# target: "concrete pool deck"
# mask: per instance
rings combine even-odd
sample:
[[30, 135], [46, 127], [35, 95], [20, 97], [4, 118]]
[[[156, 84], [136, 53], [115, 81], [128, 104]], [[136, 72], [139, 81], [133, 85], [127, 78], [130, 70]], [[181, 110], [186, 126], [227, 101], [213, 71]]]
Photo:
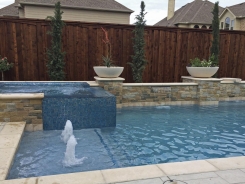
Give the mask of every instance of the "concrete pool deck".
[[[174, 180], [179, 180], [184, 181], [189, 184], [245, 184], [245, 156], [237, 157], [214, 159], [190, 161], [151, 165], [133, 167], [102, 170], [96, 171], [75, 173], [46, 176], [9, 180], [4, 180], [7, 176], [8, 172], [11, 167], [14, 156], [25, 128], [25, 122], [11, 122], [7, 123], [0, 123], [0, 184], [110, 184], [156, 184], [171, 183], [166, 181], [170, 178]], [[179, 182], [176, 184], [180, 184], [184, 182]]]

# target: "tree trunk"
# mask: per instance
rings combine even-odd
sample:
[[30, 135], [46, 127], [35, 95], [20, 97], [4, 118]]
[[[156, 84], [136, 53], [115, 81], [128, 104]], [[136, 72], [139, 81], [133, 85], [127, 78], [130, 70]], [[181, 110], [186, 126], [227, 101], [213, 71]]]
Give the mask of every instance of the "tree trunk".
[[4, 81], [4, 72], [2, 72], [2, 81]]

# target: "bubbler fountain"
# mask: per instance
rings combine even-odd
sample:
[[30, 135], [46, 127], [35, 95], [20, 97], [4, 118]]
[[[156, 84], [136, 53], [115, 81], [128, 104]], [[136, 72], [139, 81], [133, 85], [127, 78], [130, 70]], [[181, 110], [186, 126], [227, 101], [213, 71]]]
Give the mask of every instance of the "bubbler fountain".
[[75, 153], [75, 148], [77, 144], [77, 142], [75, 136], [73, 134], [73, 128], [72, 124], [70, 120], [67, 120], [64, 130], [62, 131], [61, 138], [64, 143], [66, 143], [66, 148], [65, 157], [63, 161], [63, 166], [68, 167], [70, 167], [82, 164], [85, 159], [87, 159], [87, 157], [79, 158], [81, 159], [76, 158]]

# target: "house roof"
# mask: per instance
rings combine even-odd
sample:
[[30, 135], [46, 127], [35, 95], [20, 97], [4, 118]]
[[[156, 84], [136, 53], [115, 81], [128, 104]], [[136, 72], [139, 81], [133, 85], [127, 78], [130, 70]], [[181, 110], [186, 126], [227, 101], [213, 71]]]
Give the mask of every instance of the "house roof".
[[243, 3], [242, 3], [228, 7], [227, 8], [237, 17], [245, 17], [245, 2]]
[[123, 12], [132, 13], [133, 11], [121, 4], [114, 0], [15, 0], [15, 3], [9, 5], [1, 9], [0, 10], [0, 16], [6, 16], [4, 15], [13, 16], [18, 16], [18, 8], [15, 6], [18, 6], [20, 4], [25, 4], [40, 5], [53, 6], [56, 2], [60, 1], [62, 6], [74, 8], [79, 8], [88, 9], [101, 10], [116, 11]]
[[16, 2], [5, 7], [1, 9], [0, 10], [0, 16], [17, 16], [17, 17], [19, 16], [18, 11], [18, 10], [15, 6], [19, 5], [18, 4], [18, 1], [16, 1]]
[[[155, 26], [164, 26], [173, 27], [180, 23], [189, 24], [193, 24], [197, 23], [202, 24], [212, 24], [212, 22], [213, 16], [212, 11], [214, 7], [214, 3], [210, 2], [206, 0], [194, 0], [194, 1], [185, 5], [176, 11], [175, 12], [173, 17], [168, 20], [167, 21], [167, 17], [155, 24]], [[219, 12], [221, 13], [224, 9], [225, 8], [219, 7]]]
[[27, 4], [46, 5], [51, 5], [53, 6], [56, 2], [60, 1], [61, 5], [61, 6], [79, 8], [100, 10], [118, 11], [132, 13], [133, 11], [121, 4], [114, 0], [20, 0], [20, 4]]

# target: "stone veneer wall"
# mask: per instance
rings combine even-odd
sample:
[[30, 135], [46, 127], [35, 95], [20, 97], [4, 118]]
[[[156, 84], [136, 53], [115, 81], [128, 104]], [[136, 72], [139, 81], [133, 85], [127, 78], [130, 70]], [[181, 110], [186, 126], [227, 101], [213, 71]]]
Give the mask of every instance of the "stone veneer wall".
[[220, 88], [220, 100], [232, 99], [233, 98], [238, 98], [240, 97], [245, 98], [245, 83], [221, 83]]
[[117, 104], [120, 108], [120, 105], [126, 106], [137, 105], [135, 106], [142, 105], [173, 104], [192, 104], [196, 103], [202, 105], [217, 104], [221, 101], [230, 100], [245, 100], [245, 83], [223, 82], [222, 79], [216, 79], [212, 78], [208, 79], [201, 79], [189, 77], [183, 77], [183, 83], [175, 83], [143, 84], [123, 84], [123, 78], [113, 79], [108, 79], [96, 78], [96, 81], [99, 85], [101, 87], [113, 94], [117, 97]]
[[25, 121], [26, 123], [26, 130], [29, 131], [36, 131], [41, 130], [43, 129], [42, 112], [42, 99], [0, 99], [0, 122], [14, 122]]
[[219, 79], [213, 80], [211, 79], [210, 81], [206, 80], [193, 79], [183, 78], [183, 82], [186, 83], [193, 83], [193, 82], [198, 84], [197, 89], [197, 100], [200, 104], [200, 102], [205, 102], [212, 101], [218, 103], [219, 99], [219, 96], [221, 92], [220, 87], [221, 83], [219, 83], [223, 80]]
[[122, 99], [122, 103], [126, 103], [145, 102], [161, 102], [182, 101], [194, 101], [196, 100], [196, 96], [197, 86], [146, 86], [124, 86], [123, 84], [122, 88], [123, 90], [122, 95], [123, 93]]
[[97, 80], [101, 78], [97, 77], [95, 77], [96, 80], [99, 86], [105, 90], [116, 96], [116, 104], [121, 104], [122, 102], [123, 93], [121, 92], [123, 92], [122, 85], [124, 80], [123, 78], [119, 78], [118, 80], [109, 79], [105, 79]]

